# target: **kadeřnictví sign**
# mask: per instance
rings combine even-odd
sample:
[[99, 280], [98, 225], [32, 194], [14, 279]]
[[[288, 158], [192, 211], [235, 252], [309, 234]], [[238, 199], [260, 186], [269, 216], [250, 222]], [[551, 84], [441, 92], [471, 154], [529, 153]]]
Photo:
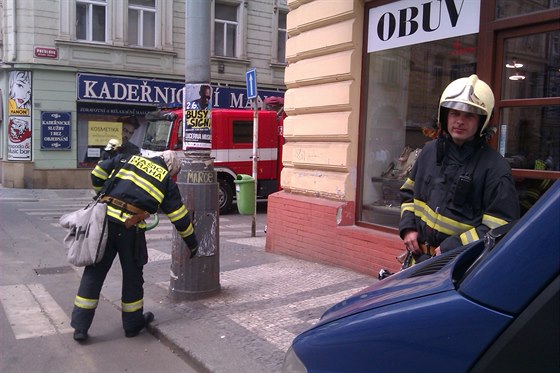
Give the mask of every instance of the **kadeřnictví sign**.
[[[172, 107], [172, 106], [181, 107], [184, 83], [171, 81], [165, 81], [150, 79], [141, 79], [128, 77], [78, 73], [77, 78], [77, 100], [81, 102], [99, 102]], [[212, 84], [212, 96], [213, 108], [234, 108], [251, 109], [251, 101], [247, 99], [245, 87], [226, 87]], [[267, 97], [272, 96], [283, 97], [285, 92], [269, 90], [259, 90], [258, 102], [262, 109], [262, 101]]]

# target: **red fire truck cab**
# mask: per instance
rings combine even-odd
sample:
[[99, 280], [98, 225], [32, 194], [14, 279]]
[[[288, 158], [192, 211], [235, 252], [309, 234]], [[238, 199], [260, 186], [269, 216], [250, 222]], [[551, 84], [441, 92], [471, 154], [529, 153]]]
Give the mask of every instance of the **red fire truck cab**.
[[[217, 172], [219, 184], [219, 206], [221, 215], [227, 213], [232, 209], [236, 194], [234, 181], [238, 174], [245, 174], [252, 175], [253, 123], [254, 112], [250, 110], [232, 109], [213, 109], [211, 113], [212, 133], [212, 141], [211, 156], [214, 160], [214, 168]], [[280, 190], [281, 154], [283, 139], [283, 116], [275, 111], [258, 111], [257, 192], [257, 198], [266, 198], [269, 194]], [[165, 150], [175, 150], [184, 158], [183, 145], [183, 123], [182, 108], [177, 109], [159, 110], [146, 115], [147, 126], [142, 145], [142, 155], [153, 156]]]

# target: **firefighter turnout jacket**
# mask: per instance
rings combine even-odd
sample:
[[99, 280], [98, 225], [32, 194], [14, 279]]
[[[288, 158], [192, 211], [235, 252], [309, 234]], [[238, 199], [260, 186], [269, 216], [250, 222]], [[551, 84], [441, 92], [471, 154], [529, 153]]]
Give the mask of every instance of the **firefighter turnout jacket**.
[[[92, 172], [92, 184], [96, 192], [106, 193], [103, 189], [114, 177], [110, 189], [106, 194], [133, 206], [137, 209], [143, 210], [153, 215], [160, 209], [166, 214], [190, 249], [194, 248], [197, 244], [193, 226], [187, 209], [184, 205], [177, 185], [171, 176], [162, 157], [157, 156], [152, 158], [148, 158], [137, 155], [127, 156], [122, 155], [99, 162]], [[130, 211], [125, 208], [108, 203], [107, 214], [110, 220], [123, 223], [134, 215], [136, 211]], [[146, 228], [146, 223], [142, 221], [136, 225], [140, 228]]]
[[[419, 244], [433, 248], [440, 247], [441, 253], [480, 239], [490, 230], [519, 218], [519, 203], [509, 164], [499, 153], [481, 141], [475, 140], [460, 147], [456, 145], [448, 138], [438, 140], [444, 142], [444, 151], [442, 161], [438, 165], [437, 158], [438, 139], [428, 142], [423, 149], [409, 176], [400, 189], [401, 199], [401, 217], [399, 228], [401, 239], [407, 230], [417, 230]], [[466, 187], [461, 178], [471, 181]], [[462, 192], [462, 198], [455, 197]]]

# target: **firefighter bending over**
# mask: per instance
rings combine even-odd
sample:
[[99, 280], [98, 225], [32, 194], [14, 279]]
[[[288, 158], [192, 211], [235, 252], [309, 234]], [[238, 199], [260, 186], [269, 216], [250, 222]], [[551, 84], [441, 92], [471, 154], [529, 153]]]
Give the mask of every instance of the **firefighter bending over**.
[[99, 263], [85, 267], [77, 295], [74, 302], [71, 325], [75, 330], [73, 337], [77, 341], [85, 341], [88, 337], [88, 331], [92, 323], [103, 283], [116, 255], [118, 254], [123, 276], [121, 301], [123, 326], [126, 337], [135, 337], [155, 318], [152, 312], [143, 313], [143, 267], [148, 260], [145, 232], [147, 218], [161, 209], [175, 226], [190, 251], [190, 258], [197, 254], [198, 244], [187, 208], [184, 205], [178, 187], [172, 177], [180, 171], [180, 161], [172, 151], [165, 151], [162, 156], [148, 158], [137, 155], [129, 156], [120, 154], [113, 158], [102, 161], [95, 167], [91, 175], [94, 190], [103, 195], [101, 201], [107, 203], [108, 227], [108, 240], [104, 256]]

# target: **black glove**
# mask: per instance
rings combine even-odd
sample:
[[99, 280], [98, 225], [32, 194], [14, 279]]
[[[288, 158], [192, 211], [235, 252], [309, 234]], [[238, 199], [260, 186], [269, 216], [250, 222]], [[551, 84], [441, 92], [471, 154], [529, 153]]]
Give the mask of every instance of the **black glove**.
[[190, 252], [190, 257], [191, 259], [195, 256], [198, 251], [198, 246], [199, 246], [195, 233], [192, 233], [192, 234], [184, 238], [184, 242], [185, 242]]

